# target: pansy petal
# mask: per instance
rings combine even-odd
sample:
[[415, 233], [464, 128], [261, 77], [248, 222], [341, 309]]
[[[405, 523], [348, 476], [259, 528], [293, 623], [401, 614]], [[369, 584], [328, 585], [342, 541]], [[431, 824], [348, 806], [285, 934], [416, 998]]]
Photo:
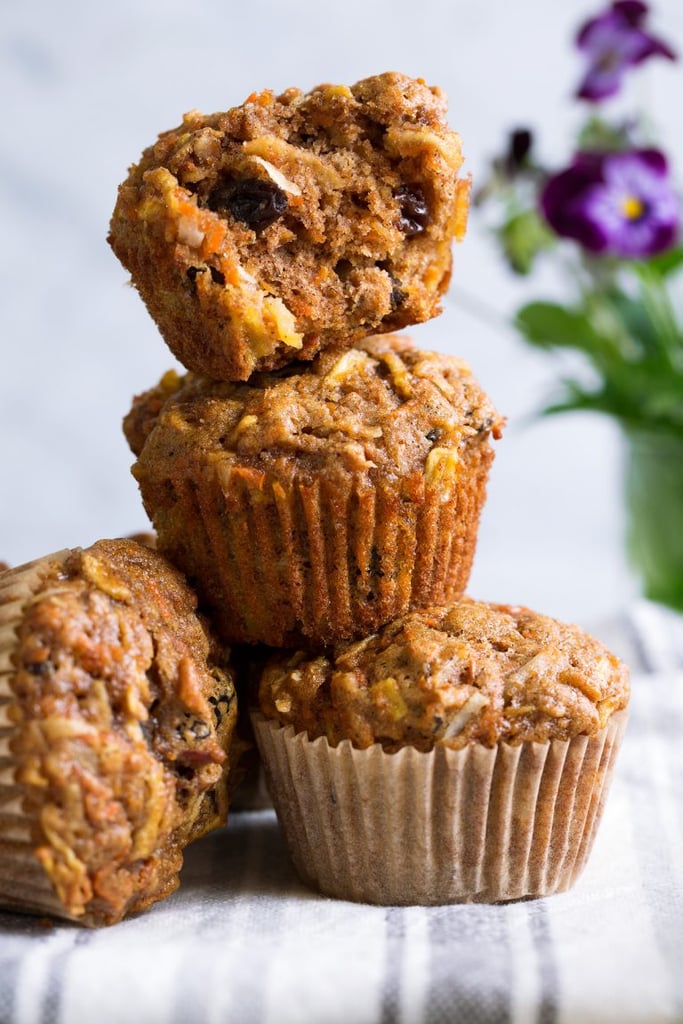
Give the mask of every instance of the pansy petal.
[[617, 68], [609, 72], [590, 70], [576, 92], [577, 98], [593, 102], [597, 102], [615, 95], [619, 91], [623, 77], [624, 68]]
[[640, 54], [634, 63], [640, 63], [652, 56], [662, 56], [673, 61], [677, 60], [677, 54], [675, 50], [662, 40], [655, 37], [644, 34], [644, 39]]
[[666, 177], [668, 174], [668, 162], [664, 153], [658, 149], [652, 148], [634, 151], [642, 163], [647, 166], [652, 173], [661, 177]]
[[576, 36], [576, 44], [586, 55], [588, 67], [576, 94], [580, 98], [595, 102], [610, 97], [619, 91], [624, 71], [630, 67], [635, 67], [651, 57], [661, 56], [675, 61], [676, 53], [666, 42], [645, 31], [642, 24], [649, 10], [647, 5], [637, 0], [617, 0], [607, 11], [584, 23]]
[[666, 157], [657, 149], [608, 153], [581, 153], [576, 156], [571, 166], [548, 180], [541, 196], [541, 208], [550, 226], [559, 236], [575, 239], [585, 249], [594, 253], [609, 252], [624, 258], [642, 258], [664, 250], [673, 244], [678, 233], [681, 214], [679, 201], [668, 178]]
[[612, 11], [629, 24], [635, 27], [639, 26], [642, 21], [650, 11], [648, 5], [638, 0], [617, 0], [612, 6]]

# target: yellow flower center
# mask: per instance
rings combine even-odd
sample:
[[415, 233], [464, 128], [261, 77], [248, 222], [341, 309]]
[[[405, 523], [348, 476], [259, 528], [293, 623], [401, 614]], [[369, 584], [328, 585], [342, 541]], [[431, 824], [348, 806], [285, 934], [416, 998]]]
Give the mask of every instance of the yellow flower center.
[[629, 195], [622, 200], [622, 213], [627, 220], [637, 220], [644, 214], [644, 204], [637, 196]]

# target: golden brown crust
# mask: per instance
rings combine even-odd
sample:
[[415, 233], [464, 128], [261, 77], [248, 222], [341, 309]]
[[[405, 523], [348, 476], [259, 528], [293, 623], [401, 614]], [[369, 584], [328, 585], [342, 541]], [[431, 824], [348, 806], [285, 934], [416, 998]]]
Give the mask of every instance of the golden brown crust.
[[492, 449], [489, 437], [500, 435], [501, 419], [464, 364], [455, 358], [418, 350], [402, 339], [386, 336], [367, 340], [344, 352], [325, 352], [308, 366], [255, 376], [242, 385], [186, 376], [166, 400], [168, 381], [137, 399], [124, 427], [138, 460], [133, 470], [163, 551], [186, 572], [213, 613], [225, 640], [290, 646], [308, 638], [313, 644], [364, 634], [410, 608], [452, 598], [464, 589], [470, 568]]
[[464, 234], [470, 183], [457, 175], [462, 161], [459, 137], [445, 125], [446, 99], [439, 90], [394, 72], [347, 86], [322, 85], [305, 95], [293, 88], [278, 96], [268, 91], [251, 95], [242, 106], [206, 117], [195, 111], [146, 150], [120, 188], [108, 238], [173, 352], [187, 368], [219, 380], [246, 380], [253, 371], [280, 367], [296, 359], [310, 360], [322, 348], [344, 346], [373, 332], [390, 331], [435, 316], [450, 276], [452, 240]]
[[440, 743], [457, 750], [473, 742], [491, 747], [502, 741], [512, 743], [563, 740], [601, 730], [613, 712], [626, 706], [629, 698], [628, 669], [600, 643], [578, 628], [526, 609], [465, 599], [444, 607], [434, 607], [408, 614], [361, 641], [342, 644], [315, 657], [304, 652], [275, 656], [260, 683], [260, 707], [265, 716], [308, 733], [310, 739], [325, 735], [332, 746], [346, 739], [361, 750], [378, 742], [390, 753], [408, 744], [426, 752]]
[[139, 532], [128, 535], [128, 539], [156, 551], [156, 535], [151, 531], [142, 531], [144, 532]]
[[257, 374], [245, 383], [218, 382], [190, 374], [180, 377], [170, 370], [157, 386], [137, 398], [124, 421], [124, 432], [135, 455], [146, 454], [139, 464], [148, 467], [152, 459], [163, 459], [163, 449], [172, 443], [174, 460], [191, 461], [201, 454], [220, 454], [256, 469], [279, 457], [296, 459], [299, 473], [361, 473], [369, 481], [388, 475], [405, 477], [416, 472], [422, 477], [429, 457], [435, 472], [446, 451], [454, 454], [472, 438], [500, 434], [502, 420], [462, 359], [417, 348], [405, 337], [385, 335], [359, 341], [351, 350], [326, 352], [309, 365], [296, 365], [283, 371]]
[[[196, 599], [179, 573], [155, 552], [130, 540], [100, 541], [50, 564], [35, 592], [27, 594], [18, 613], [0, 591], [6, 644], [9, 625], [15, 625], [9, 686], [14, 698], [9, 714], [16, 730], [10, 744], [16, 764], [15, 779], [24, 789], [24, 812], [33, 822], [33, 852], [52, 883], [65, 913], [90, 924], [112, 923], [163, 898], [177, 887], [184, 845], [226, 820], [228, 755], [236, 714], [233, 681], [221, 664], [223, 657], [195, 613]], [[21, 579], [21, 568], [6, 575], [8, 597]]]

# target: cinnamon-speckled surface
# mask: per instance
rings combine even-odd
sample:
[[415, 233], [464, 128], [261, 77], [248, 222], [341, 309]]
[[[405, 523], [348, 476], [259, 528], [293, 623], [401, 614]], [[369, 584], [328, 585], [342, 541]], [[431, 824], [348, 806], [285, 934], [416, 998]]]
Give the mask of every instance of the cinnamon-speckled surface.
[[403, 338], [391, 335], [370, 339], [344, 351], [325, 351], [312, 362], [254, 376], [244, 383], [215, 382], [189, 374], [182, 378], [167, 374], [158, 386], [136, 399], [124, 425], [137, 460], [133, 470], [158, 536], [158, 547], [185, 572], [214, 616], [215, 627], [227, 642], [257, 642], [288, 646], [363, 636], [402, 612], [460, 595], [467, 584], [493, 449], [490, 439], [500, 436], [503, 421], [465, 364], [456, 358], [419, 350]]
[[456, 750], [475, 742], [490, 747], [500, 743], [540, 742], [596, 734], [614, 712], [629, 704], [629, 675], [627, 667], [600, 643], [578, 628], [522, 608], [465, 600], [453, 604], [416, 611], [383, 627], [377, 634], [356, 642], [337, 645], [333, 650], [276, 657], [263, 674], [260, 685], [260, 707], [266, 716], [308, 734], [310, 739], [325, 735], [332, 746], [347, 738], [360, 749], [379, 743], [391, 753], [408, 744], [426, 752], [439, 744]]

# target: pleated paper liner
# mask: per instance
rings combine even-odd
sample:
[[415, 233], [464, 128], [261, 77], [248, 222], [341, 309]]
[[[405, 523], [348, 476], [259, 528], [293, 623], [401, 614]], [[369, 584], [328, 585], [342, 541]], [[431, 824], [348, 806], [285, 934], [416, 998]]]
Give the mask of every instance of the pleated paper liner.
[[165, 514], [158, 544], [191, 577], [213, 614], [214, 623], [225, 641], [298, 647], [302, 642], [325, 643], [368, 634], [408, 610], [454, 599], [464, 591], [469, 578], [492, 453], [487, 441], [475, 439], [455, 456], [435, 459], [428, 475], [411, 480], [382, 480], [375, 486], [352, 474], [320, 475], [307, 483], [286, 467], [268, 474], [245, 466], [197, 467], [196, 479], [174, 479], [176, 506]]
[[37, 592], [44, 580], [64, 562], [70, 552], [62, 551], [0, 574], [0, 905], [8, 909], [60, 917], [75, 920], [65, 910], [55, 891], [54, 886], [34, 853], [40, 833], [40, 825], [26, 798], [26, 787], [16, 783], [16, 763], [12, 748], [12, 741], [19, 731], [11, 719], [10, 709], [14, 701], [11, 683], [14, 672], [12, 656], [17, 640], [16, 631], [21, 622], [23, 610]]
[[384, 905], [433, 905], [463, 902], [495, 902], [548, 895], [569, 889], [583, 870], [592, 848], [628, 713], [620, 711], [595, 735], [545, 743], [500, 744], [491, 750], [475, 743], [457, 751], [441, 746], [426, 754], [409, 747], [387, 755], [379, 744], [359, 751], [346, 740], [333, 749], [324, 737], [311, 741], [305, 735], [254, 714], [255, 729], [276, 811], [293, 861], [302, 880], [330, 897]]

